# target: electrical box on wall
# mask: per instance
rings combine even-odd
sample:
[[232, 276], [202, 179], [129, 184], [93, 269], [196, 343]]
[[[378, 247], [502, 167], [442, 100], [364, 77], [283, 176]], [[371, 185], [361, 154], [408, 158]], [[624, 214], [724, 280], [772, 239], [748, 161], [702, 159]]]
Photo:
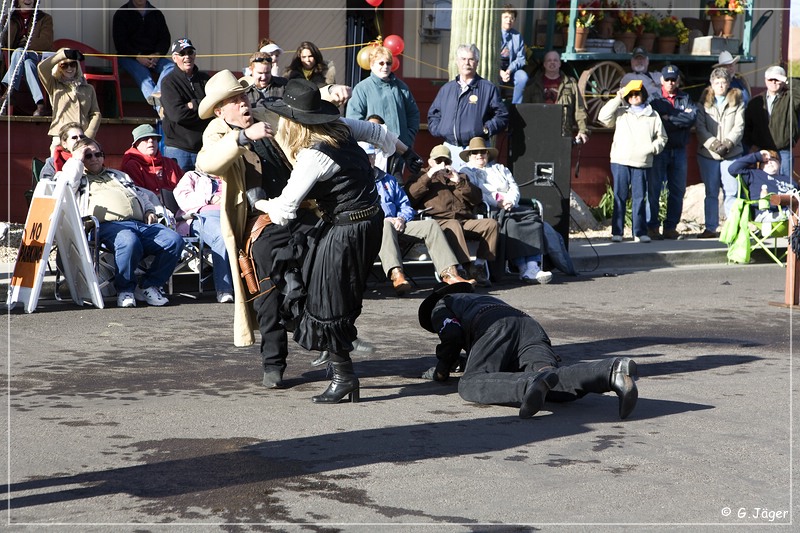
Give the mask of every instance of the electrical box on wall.
[[448, 0], [424, 0], [423, 5], [422, 18], [420, 28], [420, 35], [424, 43], [438, 43], [441, 37], [441, 31], [450, 31], [451, 25], [452, 2]]

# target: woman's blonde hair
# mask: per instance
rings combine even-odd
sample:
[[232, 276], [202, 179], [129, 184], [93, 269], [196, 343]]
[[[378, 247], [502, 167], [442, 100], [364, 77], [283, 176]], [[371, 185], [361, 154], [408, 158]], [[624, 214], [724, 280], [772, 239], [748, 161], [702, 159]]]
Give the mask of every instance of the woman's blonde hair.
[[307, 148], [318, 143], [326, 144], [338, 149], [351, 135], [349, 127], [345, 124], [337, 120], [329, 123], [305, 125], [281, 116], [278, 128], [278, 135], [285, 140], [289, 153], [289, 157], [294, 160], [302, 149]]

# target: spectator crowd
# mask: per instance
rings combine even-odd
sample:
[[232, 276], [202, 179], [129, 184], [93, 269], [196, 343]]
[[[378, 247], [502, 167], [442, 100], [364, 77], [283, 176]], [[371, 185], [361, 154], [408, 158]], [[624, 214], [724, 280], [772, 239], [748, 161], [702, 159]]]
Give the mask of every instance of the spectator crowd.
[[[574, 275], [567, 253], [535, 206], [523, 200], [513, 173], [502, 164], [494, 139], [509, 128], [509, 105], [534, 103], [560, 105], [565, 113], [560, 135], [591, 143], [587, 110], [576, 80], [563, 71], [559, 51], [546, 50], [539, 68], [532, 69], [523, 36], [513, 28], [518, 11], [506, 4], [501, 15], [499, 68], [492, 80], [477, 74], [482, 52], [472, 43], [453, 47], [457, 76], [440, 87], [426, 115], [427, 131], [441, 142], [421, 158], [414, 150], [422, 119], [411, 88], [393, 73], [393, 53], [379, 45], [370, 50], [368, 75], [352, 87], [337, 83], [335, 66], [312, 41], [301, 41], [284, 71], [278, 67], [284, 50], [268, 38], [262, 39], [240, 78], [225, 69], [211, 76], [196, 61], [198, 51], [188, 36], [173, 39], [162, 13], [146, 0], [130, 0], [114, 13], [112, 33], [120, 67], [129, 74], [160, 120], [132, 128], [132, 141], [119, 169], [107, 168], [98, 136], [101, 116], [95, 91], [83, 75], [81, 50], [53, 47], [53, 19], [40, 11], [34, 22], [30, 0], [18, 0], [3, 25], [2, 46], [12, 50], [3, 85], [3, 110], [9, 95], [25, 82], [36, 105], [35, 116], [50, 114], [51, 149], [42, 179], [66, 181], [79, 200], [81, 214], [97, 217], [101, 242], [113, 253], [116, 266], [114, 282], [119, 307], [168, 304], [162, 288], [181, 258], [184, 236], [199, 236], [211, 250], [217, 301], [234, 304], [235, 344], [252, 344], [254, 327], [260, 328], [264, 386], [281, 387], [290, 330], [299, 344], [332, 364], [334, 380], [314, 402], [358, 401], [359, 386], [349, 354], [357, 344], [355, 325], [368, 272], [377, 259], [399, 297], [411, 290], [403, 266], [404, 253], [414, 244], [425, 243], [439, 280], [464, 292], [491, 285], [492, 269], [514, 272], [523, 283], [546, 284], [554, 278], [545, 268], [548, 252], [557, 249], [557, 268]], [[709, 85], [695, 102], [681, 88], [682, 73], [674, 64], [650, 73], [648, 53], [638, 48], [632, 53], [631, 72], [596, 117], [615, 132], [609, 158], [614, 194], [611, 240], [623, 241], [626, 202], [632, 200], [632, 233], [636, 242], [678, 238], [692, 135], [697, 136], [697, 163], [706, 193], [704, 238], [718, 237], [720, 191], [727, 211], [738, 191], [732, 169], [766, 168], [770, 179], [748, 170], [763, 183], [792, 183], [792, 150], [798, 138], [800, 84], [776, 64], [763, 73], [767, 92], [753, 95], [735, 72], [737, 58], [724, 51], [709, 74]], [[532, 382], [538, 398], [559, 387], [556, 372]], [[598, 388], [629, 398], [632, 385], [619, 378]], [[598, 373], [629, 376], [628, 364], [608, 360]], [[513, 396], [531, 404], [530, 392], [522, 386]], [[659, 198], [666, 187], [666, 215], [660, 216]], [[154, 258], [143, 270], [139, 262], [148, 255]]]

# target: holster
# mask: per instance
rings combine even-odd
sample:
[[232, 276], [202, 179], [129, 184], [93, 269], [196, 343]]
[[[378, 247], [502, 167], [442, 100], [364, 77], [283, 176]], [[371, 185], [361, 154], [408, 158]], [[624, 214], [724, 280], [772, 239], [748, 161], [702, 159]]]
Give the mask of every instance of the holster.
[[240, 270], [240, 274], [244, 281], [248, 291], [252, 295], [258, 295], [260, 289], [255, 266], [252, 255], [252, 245], [266, 226], [272, 223], [268, 214], [263, 214], [256, 217], [251, 217], [246, 224], [245, 231], [246, 238], [243, 249], [239, 249], [238, 261]]

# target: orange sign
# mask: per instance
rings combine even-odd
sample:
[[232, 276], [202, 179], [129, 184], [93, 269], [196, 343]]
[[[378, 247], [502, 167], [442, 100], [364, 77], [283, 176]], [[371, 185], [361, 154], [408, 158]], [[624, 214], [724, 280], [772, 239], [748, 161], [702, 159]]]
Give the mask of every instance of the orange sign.
[[[44, 257], [46, 240], [49, 232], [53, 214], [56, 206], [56, 199], [51, 197], [38, 197], [34, 195], [28, 215], [19, 252], [11, 281], [11, 286], [33, 288], [36, 283], [37, 277], [41, 269], [45, 267], [48, 258]], [[46, 251], [49, 253], [49, 246]]]

